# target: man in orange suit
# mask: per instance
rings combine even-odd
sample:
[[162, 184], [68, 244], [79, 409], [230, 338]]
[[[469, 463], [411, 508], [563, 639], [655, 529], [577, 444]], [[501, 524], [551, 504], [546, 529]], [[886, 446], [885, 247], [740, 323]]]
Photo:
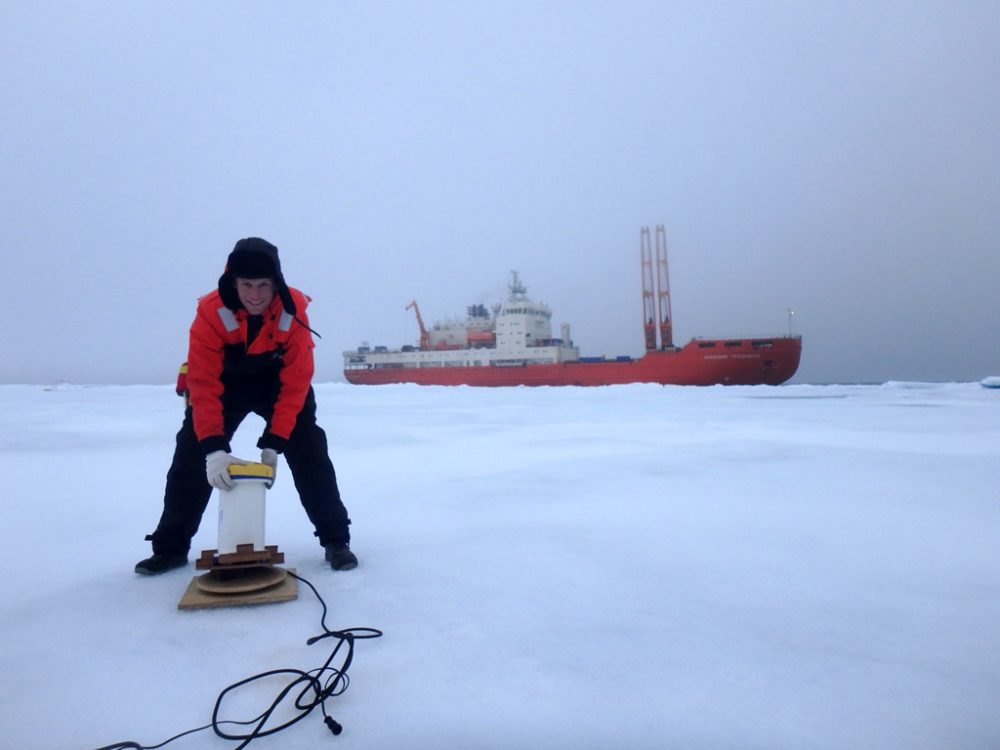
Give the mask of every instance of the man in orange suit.
[[339, 492], [325, 434], [316, 421], [316, 403], [312, 386], [314, 345], [306, 314], [309, 297], [284, 282], [276, 246], [258, 237], [240, 239], [231, 252], [217, 289], [200, 298], [190, 331], [187, 370], [188, 403], [166, 482], [163, 511], [156, 530], [146, 538], [152, 542], [152, 556], [137, 563], [135, 572], [152, 576], [185, 565], [192, 540], [214, 488], [227, 492], [234, 486], [227, 467], [242, 460], [231, 455], [230, 440], [241, 422], [251, 411], [264, 418], [267, 424], [257, 444], [261, 451], [260, 461], [276, 469], [279, 455], [284, 455], [302, 503], [333, 570], [347, 570], [358, 566], [357, 558], [350, 548], [349, 518]]

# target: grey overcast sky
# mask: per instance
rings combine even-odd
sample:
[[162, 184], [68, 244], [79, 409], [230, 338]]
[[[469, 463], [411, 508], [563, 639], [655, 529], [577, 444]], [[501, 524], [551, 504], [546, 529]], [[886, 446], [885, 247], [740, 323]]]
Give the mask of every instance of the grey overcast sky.
[[311, 295], [319, 381], [341, 380], [341, 351], [363, 342], [397, 346], [419, 338], [409, 300], [416, 299], [426, 320], [462, 315], [467, 305], [504, 298], [510, 270], [518, 270], [532, 297], [548, 303], [586, 355], [641, 353], [640, 228], [666, 225], [676, 337], [772, 335], [792, 329], [805, 337], [802, 365], [793, 382], [877, 382], [887, 380], [977, 380], [1000, 372], [1000, 2], [899, 1], [569, 2], [164, 2], [4, 0], [0, 5], [0, 161], [3, 178], [0, 227], [8, 310], [0, 323], [4, 349], [0, 383], [170, 383], [183, 357], [196, 298], [213, 287], [237, 238], [258, 234], [279, 245], [288, 282]]

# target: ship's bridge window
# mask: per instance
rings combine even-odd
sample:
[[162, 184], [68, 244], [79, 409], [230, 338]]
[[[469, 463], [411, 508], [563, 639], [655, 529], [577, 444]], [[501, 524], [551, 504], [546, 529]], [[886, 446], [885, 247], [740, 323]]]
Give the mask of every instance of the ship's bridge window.
[[712, 341], [710, 342], [701, 342], [698, 344], [699, 348], [715, 348], [716, 344], [716, 342]]
[[725, 347], [730, 348], [740, 347], [742, 343], [741, 341], [728, 341], [726, 342], [725, 343]]

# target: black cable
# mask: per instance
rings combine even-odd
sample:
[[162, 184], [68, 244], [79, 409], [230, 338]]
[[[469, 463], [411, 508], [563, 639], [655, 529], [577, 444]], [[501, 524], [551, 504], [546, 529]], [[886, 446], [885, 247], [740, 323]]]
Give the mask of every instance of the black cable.
[[[276, 669], [257, 674], [229, 685], [218, 695], [212, 716], [212, 723], [188, 730], [155, 745], [145, 745], [132, 741], [125, 741], [101, 747], [94, 750], [155, 750], [185, 736], [211, 728], [220, 738], [241, 742], [234, 750], [245, 748], [255, 739], [275, 734], [289, 727], [308, 716], [315, 708], [319, 707], [326, 725], [333, 735], [339, 735], [343, 727], [327, 713], [326, 700], [343, 694], [349, 684], [348, 670], [353, 661], [355, 641], [381, 637], [384, 633], [376, 628], [362, 627], [332, 630], [326, 626], [327, 605], [311, 582], [288, 570], [289, 575], [308, 586], [322, 606], [321, 625], [323, 633], [306, 640], [309, 646], [327, 638], [336, 638], [336, 644], [322, 666], [308, 671], [293, 669]], [[225, 697], [245, 685], [276, 675], [294, 675], [268, 707], [256, 717], [243, 721], [219, 718]], [[301, 687], [292, 704], [299, 714], [281, 724], [268, 726], [270, 718], [292, 692]], [[232, 733], [222, 730], [223, 725], [253, 726], [247, 733]], [[342, 649], [346, 650], [338, 667], [333, 665]]]

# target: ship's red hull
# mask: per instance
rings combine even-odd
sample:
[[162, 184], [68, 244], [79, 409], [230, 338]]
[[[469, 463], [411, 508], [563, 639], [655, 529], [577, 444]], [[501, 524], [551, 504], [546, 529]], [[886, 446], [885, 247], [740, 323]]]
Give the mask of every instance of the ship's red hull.
[[344, 370], [345, 378], [352, 384], [373, 385], [407, 383], [426, 385], [513, 386], [595, 386], [634, 383], [657, 383], [667, 385], [778, 385], [793, 377], [799, 364], [801, 352], [801, 336], [765, 339], [693, 340], [681, 349], [648, 352], [640, 358], [628, 360], [579, 361], [566, 363], [502, 366], [405, 368], [391, 367]]

